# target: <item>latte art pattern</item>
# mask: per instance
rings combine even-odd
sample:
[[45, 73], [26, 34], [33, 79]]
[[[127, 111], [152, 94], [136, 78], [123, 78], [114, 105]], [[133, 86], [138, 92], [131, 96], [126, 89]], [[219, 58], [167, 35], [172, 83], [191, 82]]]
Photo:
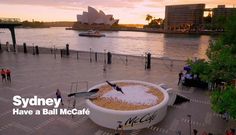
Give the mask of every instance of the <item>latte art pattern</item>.
[[92, 100], [93, 103], [99, 106], [110, 109], [117, 110], [136, 110], [148, 108], [156, 105], [160, 103], [164, 99], [164, 95], [161, 91], [154, 87], [142, 84], [136, 83], [129, 83], [121, 82], [116, 84], [121, 87], [124, 93], [124, 94], [121, 93], [114, 90], [108, 85], [104, 85], [99, 88], [99, 94], [100, 96], [96, 99]]

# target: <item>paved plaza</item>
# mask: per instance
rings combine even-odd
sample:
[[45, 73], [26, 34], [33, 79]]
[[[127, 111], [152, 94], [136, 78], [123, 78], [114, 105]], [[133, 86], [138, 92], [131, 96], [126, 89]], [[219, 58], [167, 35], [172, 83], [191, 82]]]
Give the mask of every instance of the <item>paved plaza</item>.
[[[13, 116], [12, 111], [13, 106], [12, 101], [13, 96], [18, 95], [25, 97], [32, 97], [36, 95], [40, 97], [55, 97], [56, 89], [59, 88], [62, 94], [65, 106], [60, 106], [60, 108], [70, 108], [72, 100], [66, 96], [71, 92], [75, 92], [73, 82], [78, 82], [78, 87], [79, 91], [85, 91], [89, 88], [97, 84], [105, 82], [107, 80], [139, 80], [157, 84], [164, 83], [186, 97], [190, 98], [191, 102], [168, 107], [168, 112], [163, 121], [151, 127], [139, 130], [127, 131], [124, 132], [125, 135], [176, 135], [178, 130], [184, 135], [189, 135], [189, 120], [187, 116], [189, 113], [192, 119], [191, 123], [192, 129], [197, 129], [201, 133], [204, 131], [213, 133], [215, 135], [223, 135], [226, 129], [236, 125], [232, 119], [228, 123], [222, 119], [222, 115], [212, 112], [209, 97], [210, 93], [208, 90], [204, 90], [191, 87], [178, 87], [177, 84], [179, 71], [181, 70], [185, 63], [184, 61], [176, 61], [156, 59], [152, 59], [152, 65], [151, 70], [145, 70], [144, 65], [145, 60], [142, 57], [124, 56], [115, 55], [111, 65], [104, 66], [104, 55], [100, 54], [96, 63], [94, 57], [88, 57], [92, 54], [86, 53], [82, 53], [78, 54], [78, 60], [76, 53], [72, 54], [68, 57], [61, 58], [57, 53], [56, 57], [52, 54], [42, 54], [36, 55], [20, 53], [13, 53], [4, 51], [0, 53], [0, 68], [10, 68], [12, 72], [12, 83], [0, 82], [0, 135], [27, 135], [31, 134], [36, 135], [71, 135], [75, 134], [82, 135], [110, 135], [114, 134], [114, 130], [101, 127], [94, 123], [86, 116], [63, 116], [59, 115], [53, 116], [40, 116], [35, 115], [29, 116]], [[82, 108], [86, 106], [84, 100], [78, 99], [76, 102], [76, 108]], [[30, 107], [30, 109], [38, 109], [41, 107]]]

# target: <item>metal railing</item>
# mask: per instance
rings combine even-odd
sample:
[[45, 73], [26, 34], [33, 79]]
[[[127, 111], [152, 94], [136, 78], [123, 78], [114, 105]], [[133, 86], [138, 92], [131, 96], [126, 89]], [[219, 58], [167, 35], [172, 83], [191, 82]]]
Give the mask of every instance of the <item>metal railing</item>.
[[0, 24], [20, 24], [21, 23], [19, 18], [1, 18], [0, 16]]

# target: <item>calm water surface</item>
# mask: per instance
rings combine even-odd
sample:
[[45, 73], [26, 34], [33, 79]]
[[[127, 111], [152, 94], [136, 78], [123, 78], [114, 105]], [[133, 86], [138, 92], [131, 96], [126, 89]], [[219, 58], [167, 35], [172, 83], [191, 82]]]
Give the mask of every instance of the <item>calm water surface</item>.
[[[158, 57], [167, 57], [177, 59], [184, 59], [197, 57], [202, 58], [206, 58], [205, 53], [208, 46], [208, 42], [211, 38], [210, 36], [200, 35], [181, 35], [183, 34], [171, 35], [154, 33], [136, 32], [128, 32], [124, 31], [114, 32], [101, 32], [107, 35], [105, 37], [97, 38], [81, 37], [77, 35], [82, 31], [65, 30], [65, 28], [59, 27], [52, 27], [54, 28], [26, 29], [21, 29], [23, 28], [16, 29], [17, 44], [23, 44], [24, 41], [28, 45], [36, 45], [44, 47], [53, 47], [54, 45], [58, 48], [65, 47], [65, 44], [69, 43], [71, 49], [87, 51], [91, 50], [99, 52], [104, 52], [104, 50], [109, 51], [114, 53], [134, 55], [140, 56], [145, 54], [145, 52], [151, 52], [153, 56]], [[12, 42], [9, 30], [5, 29], [0, 29], [0, 39], [1, 43], [6, 43], [6, 41]]]

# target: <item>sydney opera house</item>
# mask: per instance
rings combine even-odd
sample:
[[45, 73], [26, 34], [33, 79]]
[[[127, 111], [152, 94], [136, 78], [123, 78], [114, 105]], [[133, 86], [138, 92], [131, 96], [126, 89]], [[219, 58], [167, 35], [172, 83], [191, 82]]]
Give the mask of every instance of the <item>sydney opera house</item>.
[[77, 15], [77, 22], [81, 23], [82, 24], [87, 24], [91, 25], [95, 24], [100, 25], [109, 25], [118, 24], [119, 19], [115, 19], [114, 20], [113, 15], [107, 15], [102, 11], [100, 10], [99, 12], [95, 9], [89, 6], [88, 8], [88, 12], [86, 12], [84, 11], [82, 15]]

